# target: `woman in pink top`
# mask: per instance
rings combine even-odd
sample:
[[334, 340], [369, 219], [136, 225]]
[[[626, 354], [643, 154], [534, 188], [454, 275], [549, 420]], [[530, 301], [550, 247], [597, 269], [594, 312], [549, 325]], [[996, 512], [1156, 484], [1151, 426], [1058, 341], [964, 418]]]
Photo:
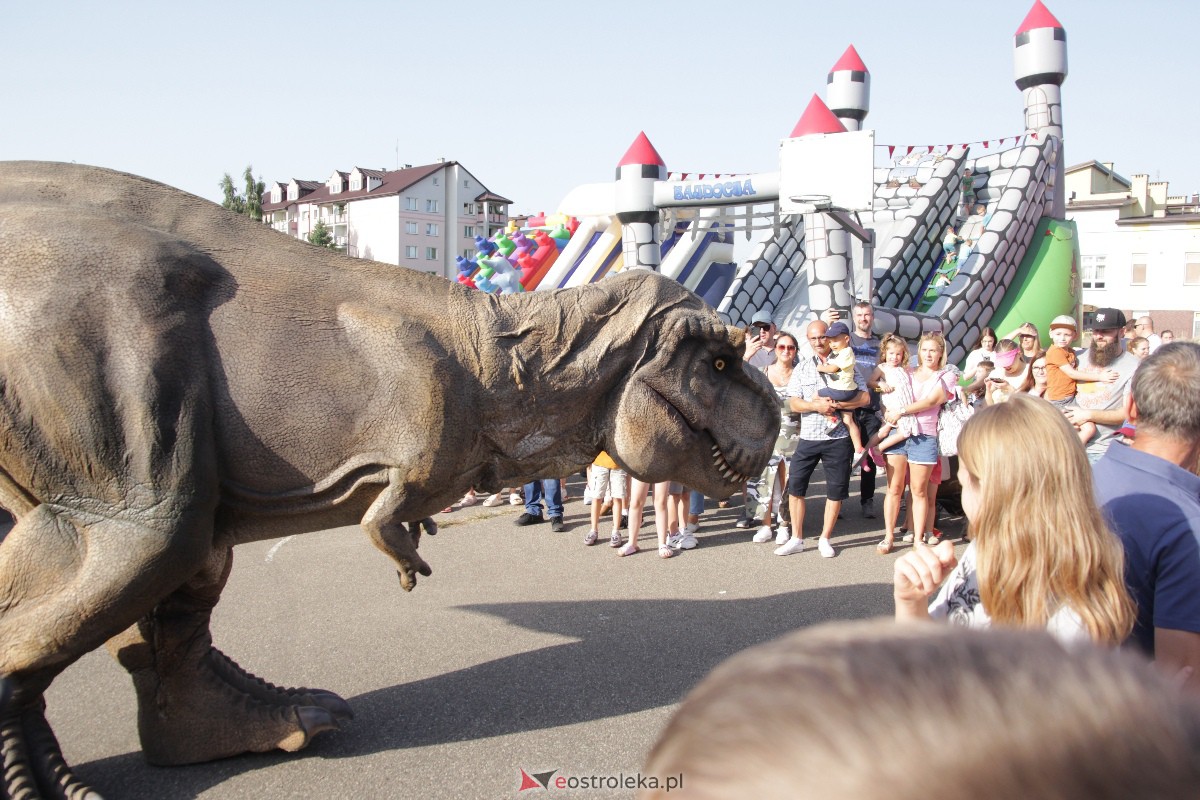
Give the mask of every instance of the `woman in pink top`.
[[[942, 405], [952, 396], [954, 379], [952, 374], [944, 370], [946, 355], [945, 342], [940, 333], [927, 333], [920, 338], [918, 346], [918, 366], [910, 372], [914, 401], [902, 409], [885, 412], [885, 421], [895, 425], [902, 416], [911, 416], [916, 422], [917, 432], [902, 443], [884, 452], [887, 457], [888, 490], [884, 505], [885, 537], [878, 545], [879, 552], [886, 553], [892, 549], [901, 500], [908, 472], [912, 496], [913, 531], [926, 531], [930, 510], [928, 488], [930, 477], [939, 459], [937, 440], [938, 417]], [[915, 546], [923, 546], [923, 537], [916, 537]]]

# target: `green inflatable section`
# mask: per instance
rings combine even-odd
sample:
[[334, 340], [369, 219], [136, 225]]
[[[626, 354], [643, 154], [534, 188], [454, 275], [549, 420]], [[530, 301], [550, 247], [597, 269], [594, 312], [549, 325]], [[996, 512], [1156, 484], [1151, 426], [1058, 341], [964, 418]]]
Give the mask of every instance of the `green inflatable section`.
[[1034, 323], [1040, 332], [1042, 347], [1049, 347], [1049, 324], [1056, 316], [1064, 314], [1075, 317], [1078, 329], [1080, 320], [1079, 309], [1081, 294], [1080, 260], [1077, 230], [1074, 222], [1042, 217], [1033, 233], [1029, 246], [1012, 282], [989, 324], [1001, 336], [1006, 336], [1027, 321]]

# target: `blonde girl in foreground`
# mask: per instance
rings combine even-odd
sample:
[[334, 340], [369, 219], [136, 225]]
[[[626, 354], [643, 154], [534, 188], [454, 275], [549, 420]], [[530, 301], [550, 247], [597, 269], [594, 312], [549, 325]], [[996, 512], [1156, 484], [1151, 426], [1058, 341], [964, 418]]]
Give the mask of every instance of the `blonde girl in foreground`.
[[1134, 608], [1123, 581], [1123, 548], [1105, 523], [1094, 498], [1091, 470], [1077, 436], [1060, 411], [1039, 398], [1016, 393], [1005, 403], [982, 409], [965, 425], [959, 440], [959, 477], [971, 541], [959, 561], [952, 542], [915, 550], [897, 560], [894, 570], [895, 617], [899, 620], [937, 618], [973, 628], [991, 624], [1045, 629], [1064, 640], [1086, 639], [1115, 646], [1126, 638], [1133, 626]]

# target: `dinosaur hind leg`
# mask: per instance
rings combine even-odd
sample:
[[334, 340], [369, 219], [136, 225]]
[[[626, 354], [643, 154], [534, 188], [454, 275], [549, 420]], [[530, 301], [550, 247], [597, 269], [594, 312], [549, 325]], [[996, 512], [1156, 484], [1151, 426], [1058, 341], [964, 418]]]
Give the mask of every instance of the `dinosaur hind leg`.
[[213, 646], [209, 627], [211, 613], [227, 580], [232, 562], [230, 549], [215, 549], [201, 572], [123, 633], [110, 640], [107, 648], [132, 675], [139, 703], [139, 733], [147, 760], [160, 766], [196, 763], [248, 752], [264, 752], [278, 748], [291, 752], [306, 746], [316, 734], [337, 728], [352, 715], [349, 705], [337, 695], [321, 690], [279, 688], [249, 673]]
[[177, 517], [187, 530], [164, 531], [150, 526], [130, 510], [103, 516], [44, 503], [24, 514], [0, 545], [0, 674], [13, 693], [0, 714], [0, 749], [5, 767], [0, 784], [0, 796], [5, 798], [84, 797], [92, 791], [74, 777], [45, 718], [42, 693], [62, 669], [149, 610], [154, 598], [164, 596], [196, 569], [209, 545], [195, 515], [182, 512]]

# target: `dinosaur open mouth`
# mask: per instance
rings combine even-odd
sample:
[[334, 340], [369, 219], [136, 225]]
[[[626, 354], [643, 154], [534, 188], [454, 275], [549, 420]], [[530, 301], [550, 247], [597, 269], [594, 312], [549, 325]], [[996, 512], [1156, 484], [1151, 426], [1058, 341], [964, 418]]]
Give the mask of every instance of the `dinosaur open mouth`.
[[745, 483], [749, 480], [749, 476], [739, 473], [730, 466], [725, 456], [718, 445], [714, 443], [712, 447], [713, 461], [715, 467], [723, 476], [728, 481], [735, 484], [740, 484]]

